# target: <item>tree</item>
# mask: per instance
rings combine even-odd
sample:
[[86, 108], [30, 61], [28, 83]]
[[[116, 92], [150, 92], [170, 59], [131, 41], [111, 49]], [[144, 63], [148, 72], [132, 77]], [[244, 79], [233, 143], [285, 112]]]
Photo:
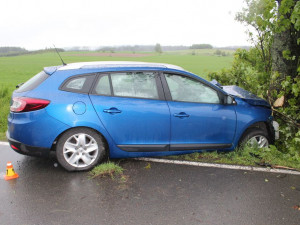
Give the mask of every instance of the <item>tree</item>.
[[294, 19], [300, 20], [299, 9], [300, 5], [299, 1], [295, 0], [277, 0], [278, 5], [277, 16], [277, 24], [276, 29], [274, 35], [274, 39], [272, 47], [272, 70], [279, 73], [281, 77], [289, 76], [293, 77], [297, 76], [297, 68], [299, 63], [300, 45], [296, 42], [300, 38], [299, 27], [297, 31], [297, 25], [292, 21], [292, 16], [295, 17], [296, 10], [298, 10], [298, 17]]
[[14, 56], [26, 53], [29, 52], [25, 49], [20, 47], [0, 47], [0, 56]]
[[[262, 97], [266, 98], [272, 106], [274, 116], [280, 122], [281, 128], [281, 139], [276, 145], [281, 149], [293, 157], [300, 161], [300, 76], [300, 65], [299, 61], [300, 47], [300, 1], [294, 0], [245, 0], [247, 7], [236, 15], [236, 19], [247, 26], [249, 39], [255, 46], [248, 51], [240, 49], [236, 51], [232, 68], [215, 73], [209, 75], [211, 79], [215, 79], [224, 84], [235, 84], [245, 88]], [[278, 99], [285, 100], [278, 104]]]
[[160, 53], [162, 53], [162, 49], [160, 44], [158, 42], [155, 46], [155, 52], [162, 54]]
[[273, 9], [276, 8], [276, 4], [275, 0], [245, 0], [247, 7], [240, 12], [236, 14], [236, 20], [246, 25], [248, 34], [250, 41], [254, 44], [255, 48], [259, 50], [259, 58], [264, 62], [264, 71], [268, 74], [271, 70], [272, 63], [271, 54], [271, 49], [274, 31], [274, 21], [276, 17], [276, 14]]
[[212, 45], [208, 44], [194, 44], [189, 48], [192, 49], [211, 49], [214, 47]]
[[255, 45], [255, 47], [259, 50], [261, 59], [264, 63], [265, 69], [264, 67], [265, 72], [271, 75], [270, 70], [274, 73], [279, 73], [281, 78], [288, 76], [296, 77], [299, 64], [300, 45], [296, 42], [300, 37], [299, 26], [297, 20], [299, 24], [300, 13], [299, 11], [300, 3], [298, 0], [246, 0], [247, 8], [244, 8], [243, 11], [237, 14], [236, 19], [241, 22], [247, 25], [250, 39]]
[[224, 51], [222, 51], [218, 49], [214, 52], [215, 55], [220, 56], [226, 56], [226, 52]]

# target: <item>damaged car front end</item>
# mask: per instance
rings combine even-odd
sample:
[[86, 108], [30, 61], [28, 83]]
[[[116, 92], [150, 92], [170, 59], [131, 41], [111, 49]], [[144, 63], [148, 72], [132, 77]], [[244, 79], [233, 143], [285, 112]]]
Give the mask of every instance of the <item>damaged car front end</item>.
[[[273, 144], [275, 140], [279, 139], [279, 124], [273, 119], [271, 106], [268, 101], [259, 97], [252, 93], [238, 86], [234, 85], [223, 86], [220, 84], [215, 80], [214, 79], [211, 83], [222, 89], [224, 91], [230, 96], [233, 97], [234, 101], [237, 102], [237, 115], [238, 113], [238, 105], [248, 105], [249, 109], [253, 110], [258, 109], [264, 111], [266, 111], [269, 115], [267, 120], [263, 122], [256, 122], [248, 127], [247, 129], [251, 129], [250, 130], [255, 128], [263, 130], [268, 133], [270, 139], [268, 144]], [[259, 141], [260, 137], [258, 135], [257, 140]], [[258, 147], [266, 147], [264, 146], [258, 145], [260, 146]]]

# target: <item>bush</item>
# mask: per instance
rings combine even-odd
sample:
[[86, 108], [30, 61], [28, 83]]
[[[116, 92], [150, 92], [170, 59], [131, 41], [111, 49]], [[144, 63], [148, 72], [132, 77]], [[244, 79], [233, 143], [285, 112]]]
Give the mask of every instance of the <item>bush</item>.
[[268, 100], [271, 105], [273, 105], [274, 101], [281, 96], [285, 96], [285, 102], [283, 107], [278, 108], [272, 107], [275, 120], [279, 122], [280, 126], [280, 139], [276, 143], [276, 147], [289, 158], [293, 158], [298, 159], [300, 156], [300, 129], [299, 131], [300, 123], [300, 76], [293, 78], [287, 76], [283, 79], [279, 79], [279, 75], [275, 73], [272, 76], [264, 70], [264, 62], [261, 61], [259, 57], [259, 51], [255, 48], [251, 48], [249, 51], [241, 49], [237, 50], [234, 56], [234, 60], [231, 68], [222, 70], [219, 72], [211, 73], [208, 75], [210, 79], [215, 79], [223, 85], [236, 85], [248, 90], [257, 95]]
[[226, 56], [226, 52], [224, 51], [222, 51], [218, 49], [214, 52], [215, 55], [222, 56]]

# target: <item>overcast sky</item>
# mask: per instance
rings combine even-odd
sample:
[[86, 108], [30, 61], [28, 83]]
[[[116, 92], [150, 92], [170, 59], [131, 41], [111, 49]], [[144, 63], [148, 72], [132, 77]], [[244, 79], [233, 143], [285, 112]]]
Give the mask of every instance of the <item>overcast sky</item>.
[[159, 43], [163, 45], [189, 45], [197, 43], [207, 43], [217, 46], [249, 45], [244, 26], [234, 20], [235, 13], [241, 10], [244, 0], [84, 0], [0, 0], [0, 46], [20, 46], [30, 50], [51, 47], [53, 43], [58, 47], [86, 46], [142, 45]]

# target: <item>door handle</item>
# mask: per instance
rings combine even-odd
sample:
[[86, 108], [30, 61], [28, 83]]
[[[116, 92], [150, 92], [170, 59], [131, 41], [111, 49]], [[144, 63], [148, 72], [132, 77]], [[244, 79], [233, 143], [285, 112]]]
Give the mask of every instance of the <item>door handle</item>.
[[114, 107], [113, 107], [109, 109], [104, 109], [103, 112], [112, 114], [121, 113], [122, 111]]
[[182, 112], [173, 114], [175, 117], [183, 118], [184, 117], [189, 117], [189, 115], [184, 112]]

